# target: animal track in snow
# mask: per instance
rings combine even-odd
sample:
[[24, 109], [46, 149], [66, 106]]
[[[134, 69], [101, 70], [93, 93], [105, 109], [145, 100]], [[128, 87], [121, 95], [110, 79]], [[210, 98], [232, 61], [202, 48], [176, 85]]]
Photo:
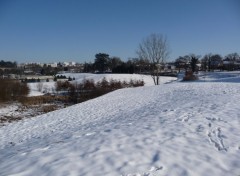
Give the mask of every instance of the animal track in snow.
[[210, 131], [209, 131], [207, 135], [208, 135], [209, 141], [209, 142], [214, 144], [215, 148], [217, 148], [218, 151], [227, 151], [227, 149], [224, 145], [223, 140], [223, 135], [221, 133], [221, 128], [219, 127], [214, 130]]
[[201, 124], [197, 126], [196, 131], [199, 132], [203, 132], [204, 130], [204, 128]]
[[214, 118], [206, 117], [206, 119], [212, 122], [216, 121], [218, 119]]
[[206, 119], [212, 122], [216, 122], [215, 121], [227, 123], [227, 121], [225, 121], [220, 118], [216, 118], [212, 117], [214, 118], [206, 117]]
[[179, 120], [183, 122], [188, 122], [189, 120], [193, 115], [194, 114], [189, 113], [187, 114], [186, 114], [182, 116], [180, 116]]

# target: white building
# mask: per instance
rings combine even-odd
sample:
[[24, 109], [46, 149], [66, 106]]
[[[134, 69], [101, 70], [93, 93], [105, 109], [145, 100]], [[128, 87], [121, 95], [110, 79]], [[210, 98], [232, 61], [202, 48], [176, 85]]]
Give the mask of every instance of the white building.
[[56, 62], [54, 63], [49, 63], [48, 65], [52, 67], [52, 68], [56, 68], [58, 65]]

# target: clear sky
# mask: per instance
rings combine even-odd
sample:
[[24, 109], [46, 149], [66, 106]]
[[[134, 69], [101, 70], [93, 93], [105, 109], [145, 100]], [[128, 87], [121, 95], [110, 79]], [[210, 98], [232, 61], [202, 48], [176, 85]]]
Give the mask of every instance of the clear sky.
[[171, 50], [170, 58], [174, 60], [179, 56], [181, 56], [192, 53], [202, 56], [210, 52], [220, 54], [224, 56], [230, 53], [236, 52], [240, 54], [240, 0], [0, 0], [0, 60], [8, 60], [20, 62], [44, 62], [67, 61], [85, 62], [94, 61], [95, 54], [101, 52], [107, 53], [111, 56], [117, 56], [126, 61], [130, 57], [136, 57], [136, 49], [143, 38], [153, 33], [159, 33], [167, 36]]

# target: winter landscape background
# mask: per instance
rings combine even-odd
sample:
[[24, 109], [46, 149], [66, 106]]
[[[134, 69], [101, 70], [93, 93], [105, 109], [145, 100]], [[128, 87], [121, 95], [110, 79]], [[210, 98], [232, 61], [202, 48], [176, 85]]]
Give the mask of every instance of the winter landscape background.
[[[83, 103], [32, 118], [8, 124], [0, 128], [0, 156], [1, 160], [0, 169], [0, 175], [110, 175], [179, 175], [183, 176], [190, 175], [240, 175], [240, 115], [239, 111], [240, 85], [240, 72], [214, 72], [210, 73], [200, 72], [198, 81], [192, 82], [180, 82], [181, 78], [170, 83], [157, 86], [149, 86], [121, 89]], [[161, 76], [162, 80], [167, 79]]]

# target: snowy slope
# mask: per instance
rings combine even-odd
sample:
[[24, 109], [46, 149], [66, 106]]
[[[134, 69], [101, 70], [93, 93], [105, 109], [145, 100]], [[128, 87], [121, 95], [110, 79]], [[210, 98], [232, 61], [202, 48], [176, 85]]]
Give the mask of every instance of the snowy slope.
[[[106, 176], [129, 175], [136, 175], [201, 176], [211, 176], [240, 175], [240, 106], [239, 102], [240, 96], [240, 84], [225, 82], [205, 82], [187, 83], [178, 82], [170, 84], [136, 88], [122, 89], [92, 100], [67, 108], [5, 126], [0, 128], [0, 175], [84, 175], [91, 176], [102, 175]], [[236, 77], [235, 82], [240, 79]]]

